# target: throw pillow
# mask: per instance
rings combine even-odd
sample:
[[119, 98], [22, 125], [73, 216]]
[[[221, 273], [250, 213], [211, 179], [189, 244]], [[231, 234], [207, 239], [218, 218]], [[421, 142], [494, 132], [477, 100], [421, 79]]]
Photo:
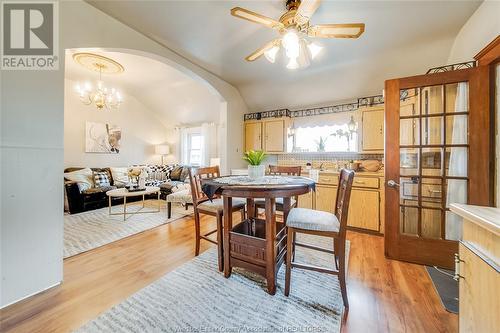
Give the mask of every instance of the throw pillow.
[[171, 180], [180, 181], [181, 175], [183, 170], [183, 166], [175, 166], [170, 173], [170, 178]]
[[110, 167], [110, 169], [114, 185], [118, 186], [121, 185], [125, 185], [129, 182], [128, 175], [128, 168], [126, 167]]
[[95, 187], [98, 188], [105, 187], [109, 187], [110, 185], [110, 180], [107, 172], [94, 172], [94, 179]]
[[91, 188], [94, 186], [93, 173], [91, 169], [89, 168], [85, 168], [83, 169], [66, 173], [64, 173], [64, 178], [68, 179], [67, 180], [76, 182], [78, 186], [80, 192]]

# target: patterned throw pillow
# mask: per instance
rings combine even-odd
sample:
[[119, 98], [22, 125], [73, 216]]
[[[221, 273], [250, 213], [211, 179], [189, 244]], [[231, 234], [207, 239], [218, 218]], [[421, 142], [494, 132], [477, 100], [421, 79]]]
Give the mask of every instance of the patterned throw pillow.
[[98, 188], [105, 187], [109, 187], [110, 185], [110, 180], [107, 172], [94, 172], [94, 179], [95, 187]]

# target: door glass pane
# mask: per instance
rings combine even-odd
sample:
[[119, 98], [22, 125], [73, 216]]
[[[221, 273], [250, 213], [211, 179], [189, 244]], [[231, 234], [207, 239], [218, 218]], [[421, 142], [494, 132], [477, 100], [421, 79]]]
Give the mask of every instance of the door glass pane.
[[400, 148], [400, 175], [417, 175], [419, 174], [418, 170], [419, 166], [419, 149], [413, 148]]
[[421, 211], [422, 217], [421, 236], [427, 238], [441, 238], [441, 229], [442, 211], [435, 209], [424, 209], [424, 207]]
[[446, 208], [449, 208], [450, 203], [459, 203], [466, 204], [468, 196], [467, 193], [467, 180], [463, 179], [446, 179]]
[[441, 168], [442, 156], [442, 148], [422, 148], [422, 169], [421, 174], [428, 176], [441, 176], [442, 174]]
[[467, 177], [468, 173], [468, 147], [450, 147], [446, 148], [445, 159], [445, 168], [447, 176], [456, 177]]
[[446, 211], [445, 220], [445, 239], [450, 240], [461, 240], [463, 219], [459, 216], [450, 211]]
[[441, 208], [443, 199], [442, 186], [442, 180], [434, 178], [422, 178], [421, 188], [422, 206], [429, 207], [437, 208]]
[[422, 115], [427, 115], [438, 114], [443, 113], [443, 86], [440, 85], [427, 87], [422, 88], [422, 102], [421, 111]]
[[400, 119], [400, 145], [403, 146], [412, 145], [416, 145], [420, 144], [420, 128], [419, 124], [420, 122], [419, 118], [411, 118], [407, 119]]
[[414, 207], [400, 207], [400, 233], [407, 235], [411, 235], [414, 236], [418, 235], [418, 208]]
[[448, 115], [446, 118], [446, 144], [468, 144], [468, 115]]
[[463, 112], [469, 112], [469, 103], [468, 96], [469, 98], [468, 86], [468, 82], [458, 82], [460, 83], [446, 84], [446, 113]]
[[422, 118], [422, 145], [436, 145], [443, 144], [443, 116], [437, 116], [435, 117], [428, 117]]
[[419, 105], [419, 101], [418, 88], [416, 89], [412, 89], [402, 90], [400, 94], [401, 95], [400, 104], [400, 115], [401, 117], [418, 115], [420, 110]]
[[414, 206], [418, 206], [418, 185], [419, 187], [418, 177], [400, 177], [400, 204]]

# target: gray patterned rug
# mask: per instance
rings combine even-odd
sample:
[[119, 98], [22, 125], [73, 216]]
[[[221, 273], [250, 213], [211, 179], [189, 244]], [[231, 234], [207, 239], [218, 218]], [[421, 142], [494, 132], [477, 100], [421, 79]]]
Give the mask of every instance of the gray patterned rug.
[[[167, 332], [340, 332], [341, 318], [343, 307], [338, 281], [335, 276], [296, 269], [292, 270], [291, 289], [290, 298], [283, 295], [285, 266], [282, 266], [278, 275], [278, 288], [275, 296], [267, 294], [264, 280], [259, 276], [241, 269], [235, 269], [228, 280], [217, 270], [216, 249], [211, 249], [161, 278], [81, 327], [78, 332], [92, 333], [103, 332], [130, 332], [136, 333]], [[301, 248], [297, 250], [297, 259], [312, 264], [334, 266], [330, 255]], [[312, 244], [326, 243], [315, 236], [309, 236]]]
[[[146, 230], [154, 228], [163, 224], [169, 223], [185, 216], [192, 214], [192, 206], [187, 211], [179, 205], [173, 203], [171, 219], [167, 219], [166, 202], [162, 201], [161, 205], [161, 209], [159, 213], [151, 213], [128, 215], [125, 222], [122, 215], [108, 215], [108, 208], [104, 208], [72, 215], [64, 215], [64, 258], [70, 257], [75, 255], [110, 243]], [[136, 212], [142, 207], [142, 203], [138, 202], [127, 204], [127, 211]], [[157, 200], [147, 200], [144, 210], [152, 210], [157, 209]], [[121, 212], [123, 209], [123, 205], [111, 207], [113, 212]]]

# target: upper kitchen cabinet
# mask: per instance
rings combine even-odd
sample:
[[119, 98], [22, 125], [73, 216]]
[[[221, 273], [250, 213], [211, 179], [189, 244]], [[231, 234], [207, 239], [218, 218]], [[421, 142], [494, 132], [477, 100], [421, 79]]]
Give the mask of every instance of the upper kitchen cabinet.
[[286, 151], [285, 142], [286, 144], [286, 135], [287, 131], [286, 127], [287, 123], [285, 118], [281, 118], [279, 119], [271, 119], [263, 121], [264, 133], [264, 142], [263, 140], [264, 151], [271, 153], [282, 153]]
[[361, 115], [362, 119], [362, 135], [361, 150], [369, 152], [382, 152], [384, 149], [384, 105], [372, 107], [366, 107], [360, 108]]
[[262, 150], [262, 121], [250, 121], [245, 123], [245, 151], [254, 150]]
[[281, 153], [286, 152], [286, 148], [287, 122], [286, 118], [269, 118], [269, 119], [254, 121], [254, 120], [245, 122], [245, 150], [263, 150], [269, 153]]

